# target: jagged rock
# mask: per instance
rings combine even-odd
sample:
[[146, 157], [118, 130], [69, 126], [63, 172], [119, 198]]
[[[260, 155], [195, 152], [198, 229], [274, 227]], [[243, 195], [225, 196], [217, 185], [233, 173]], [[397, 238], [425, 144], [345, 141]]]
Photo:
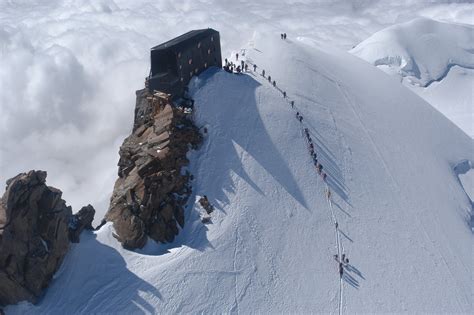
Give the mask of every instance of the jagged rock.
[[72, 213], [70, 208], [61, 197], [62, 191], [45, 185], [46, 172], [40, 171], [32, 171], [20, 174], [8, 180], [6, 191], [1, 200], [0, 207], [0, 305], [13, 304], [26, 299], [34, 304], [50, 282], [54, 273], [58, 270], [69, 247], [68, 230], [68, 221]]
[[204, 208], [207, 213], [208, 214], [212, 213], [214, 209], [214, 208], [210, 203], [207, 197], [208, 196], [204, 196], [199, 199], [199, 201], [200, 205]]
[[181, 169], [189, 163], [186, 155], [190, 147], [196, 149], [202, 140], [202, 136], [187, 115], [172, 105], [170, 99], [163, 95], [159, 97], [149, 95], [147, 90], [139, 90], [137, 94], [134, 125], [132, 134], [125, 139], [119, 151], [120, 156], [119, 163], [118, 178], [115, 184], [109, 209], [106, 215], [107, 221], [112, 221], [116, 232], [115, 236], [125, 248], [133, 249], [143, 247], [149, 237], [158, 242], [172, 242], [178, 231], [177, 225], [184, 226], [184, 206], [191, 192], [189, 183], [191, 174], [182, 174]]
[[80, 237], [79, 239], [81, 233], [84, 229], [89, 230], [93, 230], [92, 224], [95, 214], [95, 210], [91, 204], [81, 208], [78, 213], [72, 215], [69, 221], [69, 238], [71, 242], [75, 243], [79, 243]]

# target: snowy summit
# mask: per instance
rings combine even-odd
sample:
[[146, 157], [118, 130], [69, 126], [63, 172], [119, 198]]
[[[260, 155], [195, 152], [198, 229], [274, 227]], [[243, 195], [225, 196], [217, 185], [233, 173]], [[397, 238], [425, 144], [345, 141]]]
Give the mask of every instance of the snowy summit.
[[[26, 304], [7, 308], [8, 313], [107, 313], [124, 312], [179, 313], [202, 312], [274, 313], [439, 312], [468, 312], [471, 308], [471, 248], [473, 236], [466, 222], [466, 211], [470, 205], [453, 169], [457, 162], [470, 157], [472, 140], [423, 100], [372, 66], [341, 50], [317, 46], [305, 38], [282, 39], [255, 35], [240, 58], [257, 70], [238, 75], [212, 68], [192, 81], [190, 87], [195, 103], [195, 123], [209, 129], [202, 148], [194, 153], [190, 170], [195, 174], [194, 198], [207, 194], [216, 209], [212, 216], [212, 224], [203, 225], [199, 218], [203, 210], [196, 202], [187, 210], [185, 227], [174, 242], [167, 246], [150, 244], [138, 252], [125, 251], [112, 236], [112, 225], [106, 225], [99, 231], [86, 237], [72, 250], [41, 303], [36, 306]], [[322, 168], [320, 175], [310, 153], [312, 147]], [[341, 278], [338, 267], [343, 254], [350, 261], [342, 263], [343, 273]], [[228, 59], [238, 63], [233, 53]]]
[[473, 312], [474, 168], [473, 94], [474, 78], [473, 4], [468, 1], [404, 1], [272, 1], [250, 2], [189, 1], [57, 0], [50, 3], [10, 1], [0, 4], [0, 134], [0, 172], [6, 188], [0, 203], [0, 314], [302, 314], [312, 313], [331, 314], [469, 314]]

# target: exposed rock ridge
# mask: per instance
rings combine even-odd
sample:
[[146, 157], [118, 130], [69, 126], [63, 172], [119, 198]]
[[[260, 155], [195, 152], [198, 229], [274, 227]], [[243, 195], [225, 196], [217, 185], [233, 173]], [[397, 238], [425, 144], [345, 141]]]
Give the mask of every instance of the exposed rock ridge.
[[62, 191], [45, 185], [47, 173], [43, 171], [31, 171], [7, 180], [7, 189], [0, 202], [0, 305], [14, 304], [25, 299], [35, 304], [39, 298], [52, 279], [54, 273], [58, 270], [69, 247], [68, 230], [68, 222], [72, 213], [71, 209], [61, 197]]
[[190, 148], [197, 148], [202, 141], [202, 137], [197, 128], [183, 111], [173, 106], [169, 97], [163, 94], [152, 95], [145, 89], [137, 91], [134, 126], [132, 134], [124, 140], [119, 152], [120, 156], [118, 174], [106, 219], [113, 222], [116, 233], [114, 236], [121, 242], [123, 247], [130, 249], [140, 248], [145, 246], [148, 236], [157, 242], [171, 242], [178, 233], [178, 225], [184, 227], [184, 207], [191, 192], [190, 182], [191, 176], [187, 171], [184, 175], [181, 169], [189, 163], [186, 154]]

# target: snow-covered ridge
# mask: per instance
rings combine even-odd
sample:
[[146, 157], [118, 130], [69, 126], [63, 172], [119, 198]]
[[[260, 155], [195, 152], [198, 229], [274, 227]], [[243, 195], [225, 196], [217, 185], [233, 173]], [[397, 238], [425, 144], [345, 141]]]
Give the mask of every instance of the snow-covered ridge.
[[434, 81], [439, 81], [447, 75], [451, 67], [456, 66], [474, 69], [474, 26], [440, 22], [425, 18], [418, 18], [409, 22], [389, 27], [376, 33], [355, 47], [349, 52], [377, 66], [386, 66], [388, 71], [398, 72], [401, 76], [408, 77], [413, 83], [423, 86], [427, 86]]
[[[148, 246], [140, 253], [123, 250], [112, 236], [113, 229], [109, 224], [99, 231], [85, 236], [67, 257], [62, 269], [39, 306], [24, 305], [7, 307], [7, 313], [29, 314], [48, 313], [76, 314], [105, 313], [344, 313], [404, 312], [413, 313], [468, 313], [472, 308], [472, 235], [464, 214], [470, 204], [453, 168], [459, 161], [472, 158], [472, 140], [423, 100], [392, 78], [346, 52], [324, 47], [312, 47], [296, 39], [280, 40], [278, 34], [255, 37], [246, 50], [246, 62], [258, 65], [258, 71], [237, 76], [218, 69], [207, 70], [189, 88], [195, 99], [195, 119], [198, 126], [207, 126], [208, 134], [201, 150], [193, 155], [190, 170], [195, 176], [193, 191], [197, 196], [206, 194], [216, 209], [212, 215], [212, 224], [203, 225], [199, 219], [199, 206], [190, 203], [184, 228], [173, 243], [166, 246]], [[308, 128], [332, 192], [330, 203], [325, 194], [326, 184], [315, 171], [303, 129]], [[333, 255], [343, 251], [351, 261], [341, 280]], [[297, 110], [304, 118], [301, 123], [295, 118]], [[276, 81], [276, 88], [268, 81], [268, 74]], [[266, 69], [266, 78], [259, 75], [262, 69]]]

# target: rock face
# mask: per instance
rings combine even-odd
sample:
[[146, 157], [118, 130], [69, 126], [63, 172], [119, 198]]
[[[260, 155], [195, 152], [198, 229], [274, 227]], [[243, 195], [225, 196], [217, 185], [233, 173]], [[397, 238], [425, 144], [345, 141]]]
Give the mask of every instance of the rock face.
[[137, 91], [137, 99], [133, 132], [130, 136], [126, 138], [120, 149], [120, 154], [118, 178], [115, 184], [110, 206], [105, 219], [113, 222], [116, 233], [114, 236], [121, 242], [123, 247], [131, 249], [144, 247], [148, 237], [158, 242], [172, 242], [178, 231], [177, 223], [183, 228], [184, 222], [184, 206], [191, 192], [189, 183], [191, 174], [182, 174], [182, 167], [189, 163], [186, 154], [190, 148], [196, 148], [203, 141], [199, 131], [185, 113], [172, 105], [170, 99], [165, 95], [161, 94], [149, 95], [146, 89]]
[[31, 171], [27, 173], [22, 173], [7, 181], [7, 189], [1, 200], [0, 207], [0, 305], [13, 304], [25, 300], [35, 303], [51, 280], [54, 273], [58, 270], [69, 247], [68, 228], [68, 221], [71, 215], [71, 209], [61, 197], [63, 193], [59, 190], [45, 185], [46, 172], [40, 171]]
[[79, 243], [79, 238], [81, 233], [84, 229], [89, 230], [95, 230], [92, 226], [93, 218], [94, 220], [95, 210], [92, 205], [88, 204], [90, 205], [81, 208], [78, 213], [72, 215], [69, 221], [69, 238], [71, 242], [75, 243]]

